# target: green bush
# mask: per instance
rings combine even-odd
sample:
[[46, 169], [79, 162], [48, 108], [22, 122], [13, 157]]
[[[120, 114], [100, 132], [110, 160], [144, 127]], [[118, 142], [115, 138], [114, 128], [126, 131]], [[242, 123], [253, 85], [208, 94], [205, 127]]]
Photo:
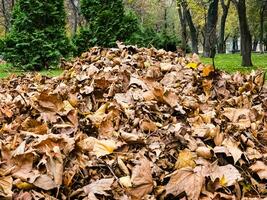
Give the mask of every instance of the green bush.
[[138, 28], [138, 22], [137, 18], [133, 15], [129, 14], [125, 14], [122, 0], [81, 0], [81, 11], [87, 22], [86, 26], [82, 27], [78, 35], [74, 38], [74, 42], [77, 47], [77, 53], [79, 54], [84, 51], [88, 50], [89, 47], [95, 46], [112, 47], [116, 46], [116, 40], [124, 41], [131, 37], [131, 36]]
[[3, 55], [5, 60], [11, 63], [16, 67], [29, 70], [41, 70], [42, 68], [46, 68], [57, 65], [61, 57], [69, 55], [73, 48], [65, 34], [65, 21], [64, 0], [45, 0], [41, 1], [37, 0], [18, 0], [13, 11], [11, 25], [12, 23], [11, 31], [3, 41], [0, 49], [3, 51]]

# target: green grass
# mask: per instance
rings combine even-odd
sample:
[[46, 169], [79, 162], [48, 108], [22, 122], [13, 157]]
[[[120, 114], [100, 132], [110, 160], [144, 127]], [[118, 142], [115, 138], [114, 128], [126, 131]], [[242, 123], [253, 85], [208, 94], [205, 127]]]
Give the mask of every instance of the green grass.
[[[9, 64], [0, 64], [0, 78], [4, 78], [10, 76], [12, 74], [19, 74], [28, 73], [26, 72], [25, 72], [18, 70], [14, 68]], [[59, 76], [63, 71], [64, 70], [58, 69], [52, 69], [50, 70], [46, 70], [40, 71], [40, 74], [51, 77]]]
[[[230, 73], [233, 73], [239, 71], [245, 73], [247, 73], [251, 71], [252, 70], [260, 69], [266, 71], [267, 71], [267, 55], [266, 53], [264, 54], [253, 53], [252, 56], [253, 67], [245, 67], [241, 66], [241, 57], [239, 53], [235, 53], [237, 54], [217, 54], [215, 58], [215, 65], [217, 69], [220, 69]], [[201, 61], [204, 63], [208, 64], [212, 64], [212, 59], [208, 58], [201, 57]]]

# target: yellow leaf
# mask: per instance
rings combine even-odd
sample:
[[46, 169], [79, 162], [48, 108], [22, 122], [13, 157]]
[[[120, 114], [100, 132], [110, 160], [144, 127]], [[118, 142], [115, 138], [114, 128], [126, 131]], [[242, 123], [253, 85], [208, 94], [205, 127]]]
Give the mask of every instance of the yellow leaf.
[[105, 104], [103, 104], [94, 114], [87, 116], [98, 129], [100, 125], [106, 115], [105, 113], [107, 108], [109, 104], [107, 103]]
[[193, 160], [196, 158], [196, 154], [195, 156], [191, 151], [187, 150], [183, 150], [179, 153], [177, 161], [175, 165], [176, 169], [178, 169], [186, 167], [190, 167], [194, 168], [196, 165], [195, 161]]
[[113, 153], [113, 152], [117, 147], [116, 143], [114, 141], [110, 140], [97, 140], [94, 146], [94, 149], [93, 150], [97, 157], [99, 157], [107, 155]]
[[227, 186], [227, 181], [224, 175], [223, 175], [220, 180], [219, 182], [221, 186]]
[[119, 181], [121, 185], [127, 188], [133, 187], [132, 186], [131, 180], [130, 176], [125, 176], [120, 178], [119, 177]]
[[192, 63], [189, 63], [185, 66], [188, 68], [196, 69], [198, 66], [198, 64], [196, 63], [190, 62]]
[[19, 182], [15, 184], [17, 188], [27, 190], [29, 190], [35, 187], [35, 186], [29, 183], [25, 182]]

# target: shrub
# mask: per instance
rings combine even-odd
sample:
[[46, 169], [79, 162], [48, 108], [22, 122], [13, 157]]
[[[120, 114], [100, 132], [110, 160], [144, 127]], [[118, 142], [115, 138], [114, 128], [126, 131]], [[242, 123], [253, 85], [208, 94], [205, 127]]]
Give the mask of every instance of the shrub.
[[87, 22], [86, 26], [82, 27], [79, 34], [74, 38], [74, 42], [77, 47], [77, 52], [78, 54], [84, 51], [88, 50], [89, 47], [95, 46], [112, 47], [116, 46], [116, 40], [124, 41], [131, 37], [131, 36], [138, 28], [138, 21], [135, 15], [129, 14], [125, 14], [122, 0], [81, 0], [81, 11]]
[[11, 25], [12, 23], [11, 31], [3, 41], [2, 48], [4, 59], [19, 68], [31, 70], [40, 70], [43, 68], [47, 68], [58, 64], [60, 57], [69, 55], [73, 48], [65, 34], [65, 21], [64, 0], [45, 0], [41, 1], [37, 0], [18, 0], [13, 11]]

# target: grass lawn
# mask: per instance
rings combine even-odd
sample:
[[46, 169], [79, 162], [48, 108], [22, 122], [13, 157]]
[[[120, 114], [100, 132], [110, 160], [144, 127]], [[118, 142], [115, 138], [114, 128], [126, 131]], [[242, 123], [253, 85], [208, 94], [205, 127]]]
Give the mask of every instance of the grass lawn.
[[[230, 73], [234, 73], [234, 72], [238, 71], [246, 73], [252, 71], [250, 70], [260, 69], [266, 71], [267, 71], [267, 55], [266, 53], [264, 54], [253, 53], [252, 55], [252, 59], [253, 67], [245, 67], [241, 66], [241, 57], [239, 53], [235, 53], [237, 54], [217, 54], [215, 58], [215, 65], [217, 69], [220, 69], [226, 71]], [[212, 59], [208, 58], [201, 57], [201, 60], [203, 63], [212, 64]]]
[[[18, 70], [13, 68], [8, 64], [0, 64], [0, 78], [3, 78], [8, 76], [12, 74], [21, 74], [26, 72], [20, 71]], [[64, 70], [58, 69], [53, 69], [49, 70], [44, 70], [39, 72], [43, 75], [49, 76], [51, 77], [60, 75], [63, 71]]]

